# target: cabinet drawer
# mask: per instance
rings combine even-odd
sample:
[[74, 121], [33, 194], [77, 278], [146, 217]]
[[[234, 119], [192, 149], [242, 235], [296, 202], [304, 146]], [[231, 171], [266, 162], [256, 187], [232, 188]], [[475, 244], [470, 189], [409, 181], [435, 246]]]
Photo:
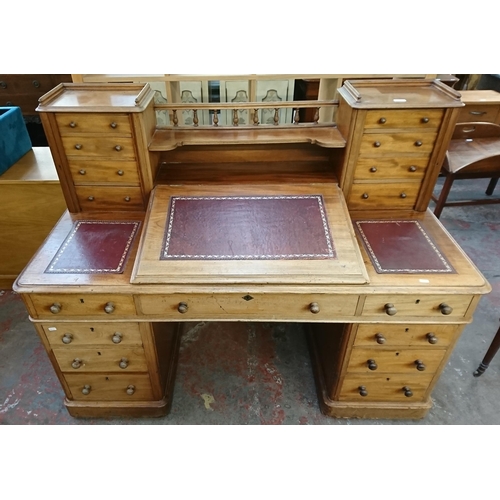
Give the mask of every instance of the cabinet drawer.
[[418, 182], [400, 182], [396, 183], [353, 183], [348, 199], [348, 205], [350, 209], [384, 209], [389, 208], [394, 209], [398, 208], [405, 209], [411, 209], [414, 205], [420, 190], [421, 184]]
[[53, 348], [53, 352], [56, 359], [62, 372], [146, 372], [148, 368], [142, 347], [132, 347], [112, 346], [114, 347], [77, 348], [61, 347]]
[[69, 387], [74, 400], [103, 401], [129, 401], [154, 400], [150, 377], [146, 374], [109, 374], [105, 375], [89, 374], [66, 374], [65, 379]]
[[87, 294], [36, 294], [30, 295], [31, 302], [35, 311], [30, 311], [33, 316], [38, 317], [57, 317], [63, 319], [66, 317], [74, 317], [78, 316], [85, 317], [90, 316], [106, 318], [107, 317], [126, 317], [135, 316], [136, 312], [133, 296], [121, 295]]
[[375, 316], [382, 317], [386, 320], [392, 319], [397, 320], [401, 317], [407, 316], [418, 317], [427, 319], [463, 318], [466, 314], [471, 303], [473, 297], [469, 295], [426, 295], [422, 296], [402, 295], [372, 295], [366, 297], [361, 314], [363, 316]]
[[427, 168], [428, 164], [428, 157], [418, 158], [403, 158], [366, 158], [358, 160], [354, 173], [354, 180], [360, 180], [381, 181], [389, 179], [394, 179], [413, 180], [417, 181], [422, 179]]
[[134, 161], [121, 161], [105, 160], [101, 161], [85, 160], [71, 160], [68, 162], [74, 184], [77, 185], [93, 183], [110, 183], [122, 185], [139, 185], [140, 182], [139, 177], [137, 163]]
[[396, 374], [376, 375], [366, 375], [348, 374], [343, 383], [339, 398], [340, 401], [346, 400], [363, 402], [376, 401], [383, 401], [403, 403], [405, 402], [410, 403], [413, 401], [422, 401], [425, 397], [433, 377], [431, 373], [418, 376]]
[[112, 134], [118, 136], [131, 136], [131, 126], [128, 114], [84, 113], [56, 113], [56, 120], [58, 124], [59, 130], [61, 136], [72, 135], [83, 133], [100, 134]]
[[420, 132], [404, 132], [406, 133], [367, 134], [365, 133], [362, 138], [360, 148], [360, 155], [367, 156], [376, 156], [385, 154], [392, 155], [400, 153], [413, 153], [417, 154], [430, 153], [433, 149], [437, 133]]
[[413, 128], [420, 128], [424, 130], [437, 130], [441, 123], [444, 111], [440, 109], [412, 109], [403, 111], [399, 110], [373, 110], [367, 112], [364, 125], [365, 129]]
[[[53, 79], [53, 75], [47, 74], [12, 74], [10, 75], [0, 75], [0, 95], [16, 93], [17, 94], [25, 94], [30, 93], [39, 97], [46, 93], [54, 87]], [[67, 81], [71, 81], [69, 78]]]
[[472, 122], [486, 122], [499, 123], [500, 116], [500, 105], [476, 105], [472, 104], [468, 105], [461, 109], [458, 115], [457, 123]]
[[86, 322], [84, 323], [43, 323], [41, 327], [52, 347], [62, 347], [60, 346], [74, 347], [90, 345], [95, 345], [112, 346], [116, 345], [125, 346], [142, 346], [141, 334], [138, 323], [97, 323]]
[[316, 321], [334, 319], [340, 316], [354, 316], [358, 299], [358, 295], [318, 295], [300, 294], [296, 295], [272, 294], [241, 294], [196, 294], [186, 295], [140, 296], [138, 306], [143, 314], [147, 316], [160, 316], [185, 320], [200, 319], [245, 319], [249, 318], [274, 320], [279, 319], [290, 319]]
[[144, 204], [141, 187], [124, 187], [90, 186], [77, 186], [76, 192], [82, 211], [103, 210], [140, 210], [144, 209]]
[[63, 143], [64, 149], [67, 156], [71, 158], [86, 157], [92, 158], [95, 157], [106, 158], [118, 160], [127, 159], [135, 159], [135, 153], [133, 144], [133, 140], [129, 137], [107, 137], [101, 136], [97, 137], [83, 136], [67, 136], [61, 138]]
[[399, 349], [391, 349], [353, 348], [347, 370], [350, 373], [404, 373], [418, 375], [425, 373], [435, 373], [447, 351], [444, 349], [411, 349], [407, 348]]
[[354, 346], [376, 346], [382, 348], [385, 346], [411, 346], [431, 348], [438, 347], [446, 347], [451, 344], [462, 329], [464, 325], [441, 325], [387, 324], [360, 324], [357, 329]]

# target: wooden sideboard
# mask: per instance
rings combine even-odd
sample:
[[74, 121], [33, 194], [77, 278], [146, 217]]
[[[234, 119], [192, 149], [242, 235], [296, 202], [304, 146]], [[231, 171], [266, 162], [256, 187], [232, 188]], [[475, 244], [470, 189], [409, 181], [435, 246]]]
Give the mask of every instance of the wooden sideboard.
[[[320, 405], [324, 413], [333, 417], [391, 418], [422, 418], [431, 406], [431, 393], [463, 328], [471, 321], [480, 296], [491, 291], [488, 283], [427, 207], [462, 102], [459, 94], [436, 80], [345, 81], [337, 105], [338, 124], [263, 125], [222, 127], [156, 127], [154, 110], [168, 110], [173, 124], [180, 104], [154, 106], [150, 86], [90, 84], [60, 85], [41, 99], [39, 108], [69, 208], [15, 284], [15, 290], [21, 294], [65, 392], [68, 411], [75, 417], [120, 415], [147, 416], [167, 415], [170, 407], [182, 326], [189, 321], [286, 321], [307, 323]], [[258, 103], [244, 103], [243, 108], [256, 118]]]

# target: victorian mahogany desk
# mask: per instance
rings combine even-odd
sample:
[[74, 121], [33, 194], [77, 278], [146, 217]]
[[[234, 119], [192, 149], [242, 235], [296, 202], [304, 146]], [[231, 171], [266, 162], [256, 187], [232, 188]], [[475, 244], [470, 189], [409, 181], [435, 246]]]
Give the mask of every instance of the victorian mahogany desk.
[[[291, 321], [307, 323], [319, 398], [323, 413], [335, 417], [396, 418], [422, 418], [431, 406], [430, 395], [463, 328], [470, 322], [480, 296], [491, 291], [488, 283], [427, 207], [461, 104], [460, 95], [436, 80], [368, 80], [345, 83], [340, 92], [336, 124], [295, 123], [288, 126], [238, 126], [238, 108], [232, 128], [181, 127], [178, 117], [183, 105], [154, 105], [154, 93], [148, 86], [62, 84], [40, 99], [40, 112], [69, 208], [15, 284], [15, 290], [21, 294], [65, 392], [67, 409], [73, 416], [166, 415], [169, 410], [182, 325], [187, 321]], [[173, 126], [161, 129], [156, 126], [155, 113], [167, 109]], [[257, 117], [258, 103], [238, 104]]]

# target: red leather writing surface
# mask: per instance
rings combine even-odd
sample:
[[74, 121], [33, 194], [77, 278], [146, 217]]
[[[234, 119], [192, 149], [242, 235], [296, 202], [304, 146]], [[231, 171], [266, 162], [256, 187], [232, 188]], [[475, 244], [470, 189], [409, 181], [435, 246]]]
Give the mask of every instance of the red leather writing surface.
[[122, 273], [132, 243], [140, 225], [139, 221], [77, 221], [45, 272], [50, 273], [86, 274], [107, 273]]
[[204, 260], [281, 259], [335, 259], [336, 255], [324, 207], [322, 196], [318, 195], [296, 196], [239, 196], [171, 197], [161, 260], [180, 259]]
[[360, 236], [377, 273], [453, 273], [456, 272], [442, 254], [436, 245], [426, 233], [418, 221], [371, 221], [355, 221], [355, 227]]

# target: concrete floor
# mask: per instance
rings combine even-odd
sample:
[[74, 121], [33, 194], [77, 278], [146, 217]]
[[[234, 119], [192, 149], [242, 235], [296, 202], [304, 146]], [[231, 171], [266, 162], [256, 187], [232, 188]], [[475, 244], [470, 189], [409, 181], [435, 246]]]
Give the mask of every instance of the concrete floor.
[[[500, 311], [500, 205], [483, 205], [471, 207], [444, 208], [441, 221], [483, 273], [493, 287], [492, 293], [482, 298], [472, 324], [467, 326], [433, 394], [434, 405], [426, 417], [420, 420], [377, 420], [333, 419], [322, 415], [319, 409], [307, 344], [301, 324], [249, 323], [201, 323], [188, 325], [182, 341], [171, 413], [167, 417], [156, 419], [75, 419], [69, 416], [63, 404], [64, 394], [19, 297], [10, 290], [0, 291], [0, 424], [157, 424], [173, 425], [186, 424], [248, 424], [379, 425], [500, 424], [500, 353], [481, 377], [475, 378], [471, 375], [482, 359], [499, 325]], [[449, 198], [482, 196], [487, 185], [487, 180], [457, 182]], [[436, 187], [437, 193], [442, 183], [441, 178]]]

